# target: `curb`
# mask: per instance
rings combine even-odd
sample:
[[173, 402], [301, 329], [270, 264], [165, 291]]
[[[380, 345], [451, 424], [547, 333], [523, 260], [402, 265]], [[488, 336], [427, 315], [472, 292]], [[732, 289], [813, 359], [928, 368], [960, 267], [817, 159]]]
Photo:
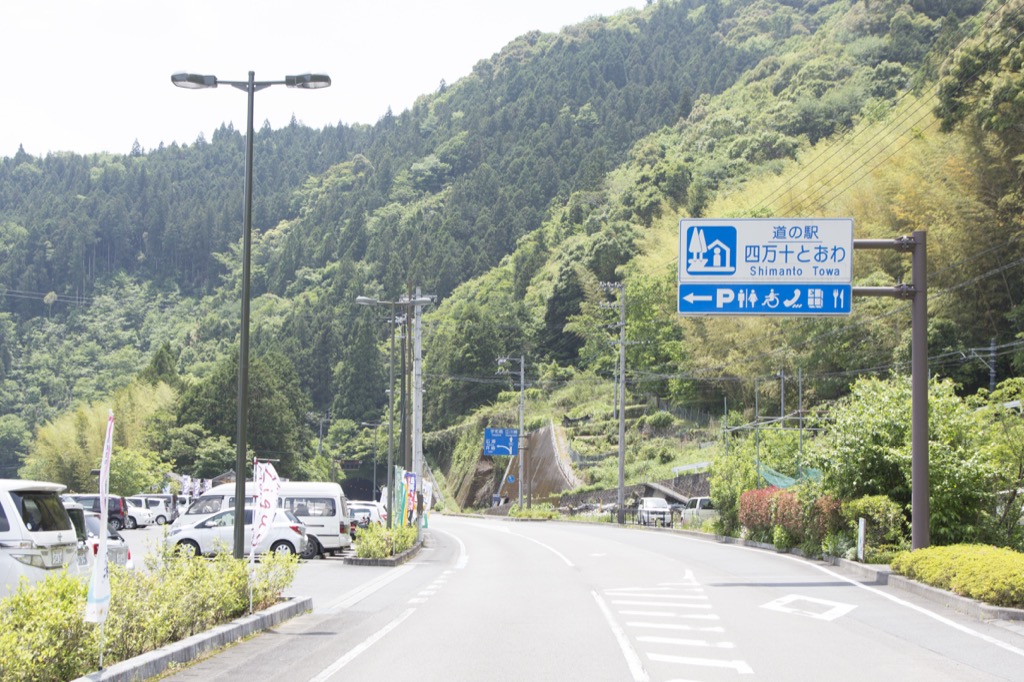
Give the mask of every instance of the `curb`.
[[122, 661], [100, 671], [78, 678], [72, 682], [132, 682], [145, 680], [163, 673], [174, 663], [190, 663], [200, 656], [255, 633], [269, 629], [293, 617], [312, 610], [312, 599], [308, 597], [290, 599], [262, 611], [243, 617], [180, 641], [130, 659]]

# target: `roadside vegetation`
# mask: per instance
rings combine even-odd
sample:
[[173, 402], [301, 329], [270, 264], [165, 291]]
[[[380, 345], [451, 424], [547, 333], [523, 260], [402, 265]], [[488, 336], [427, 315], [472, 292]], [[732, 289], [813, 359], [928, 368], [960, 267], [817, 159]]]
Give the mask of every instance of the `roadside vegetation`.
[[376, 559], [389, 558], [410, 549], [415, 544], [417, 536], [417, 528], [413, 526], [395, 526], [390, 529], [382, 525], [371, 524], [357, 531], [355, 547], [356, 556], [360, 558]]
[[[200, 633], [243, 615], [249, 611], [249, 561], [222, 554], [212, 559], [196, 559], [170, 549], [148, 557], [145, 570], [130, 571], [115, 565], [110, 566], [111, 598], [110, 609], [103, 627], [83, 621], [88, 588], [87, 581], [63, 572], [31, 587], [23, 586], [0, 602], [0, 681], [43, 682], [74, 679], [99, 669], [101, 642], [105, 667]], [[297, 556], [269, 553], [256, 564], [252, 585], [252, 609], [259, 610], [276, 604], [293, 580], [298, 561]]]

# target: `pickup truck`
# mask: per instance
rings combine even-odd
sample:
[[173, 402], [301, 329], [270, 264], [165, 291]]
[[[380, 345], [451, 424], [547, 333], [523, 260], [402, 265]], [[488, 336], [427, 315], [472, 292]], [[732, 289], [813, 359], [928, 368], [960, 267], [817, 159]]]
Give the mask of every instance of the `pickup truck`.
[[672, 526], [672, 511], [665, 499], [656, 497], [642, 497], [638, 503], [636, 519], [638, 524], [647, 525], [653, 525]]
[[710, 519], [718, 518], [719, 512], [715, 509], [710, 497], [694, 497], [689, 500], [685, 508], [680, 511], [680, 521], [682, 525], [699, 525]]

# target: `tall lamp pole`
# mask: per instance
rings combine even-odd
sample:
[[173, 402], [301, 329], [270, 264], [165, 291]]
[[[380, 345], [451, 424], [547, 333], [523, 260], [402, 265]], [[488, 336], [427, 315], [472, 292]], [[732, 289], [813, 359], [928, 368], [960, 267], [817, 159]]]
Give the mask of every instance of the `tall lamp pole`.
[[[255, 91], [276, 85], [305, 89], [317, 89], [329, 87], [331, 83], [330, 77], [322, 74], [307, 74], [288, 76], [279, 81], [255, 81], [254, 72], [250, 70], [247, 81], [220, 81], [216, 76], [187, 73], [175, 73], [170, 78], [175, 86], [187, 89], [200, 89], [215, 88], [222, 84], [231, 86], [246, 92], [248, 99], [244, 177], [243, 245], [242, 298], [238, 382], [238, 393], [236, 453], [236, 485], [235, 492], [236, 508], [244, 509], [247, 454], [247, 431], [249, 382], [249, 339], [250, 293], [253, 151], [254, 128], [253, 121]], [[242, 558], [244, 539], [244, 513], [236, 513], [234, 520], [234, 558]]]

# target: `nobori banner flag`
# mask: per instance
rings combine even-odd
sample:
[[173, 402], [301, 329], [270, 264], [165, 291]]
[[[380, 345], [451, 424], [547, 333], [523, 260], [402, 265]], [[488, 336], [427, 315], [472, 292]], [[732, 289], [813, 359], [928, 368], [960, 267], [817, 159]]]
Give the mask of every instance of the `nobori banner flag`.
[[256, 507], [254, 511], [251, 547], [251, 556], [255, 554], [255, 549], [266, 536], [273, 519], [280, 489], [280, 479], [273, 465], [269, 462], [262, 462], [256, 461], [254, 468], [254, 481], [256, 489]]
[[[107, 555], [107, 533], [101, 531], [99, 539], [97, 552], [88, 591], [85, 618], [85, 622], [103, 623], [106, 619], [110, 603], [110, 588]], [[107, 505], [114, 419], [113, 411], [109, 413], [99, 477], [100, 526], [103, 530], [107, 525], [108, 509]]]

